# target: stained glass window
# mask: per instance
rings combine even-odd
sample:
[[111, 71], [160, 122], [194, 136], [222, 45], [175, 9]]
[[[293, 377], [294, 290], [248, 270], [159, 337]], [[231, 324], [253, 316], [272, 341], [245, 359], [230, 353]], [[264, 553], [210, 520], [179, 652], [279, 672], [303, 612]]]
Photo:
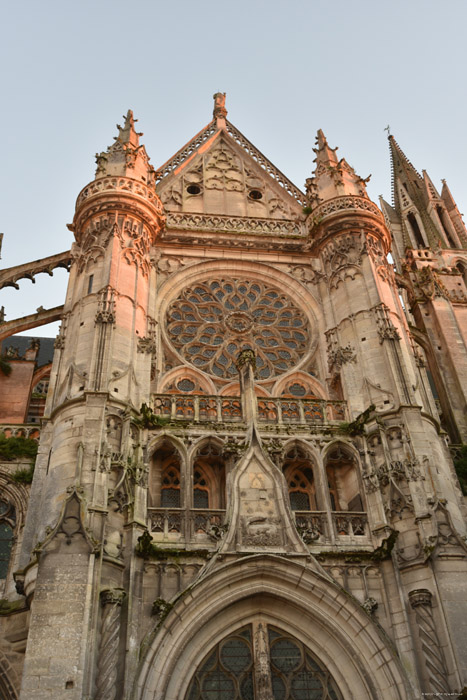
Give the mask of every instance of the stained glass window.
[[222, 279], [200, 282], [196, 286], [186, 288], [170, 306], [167, 315], [167, 331], [173, 345], [184, 359], [205, 371], [223, 378], [237, 377], [235, 360], [241, 349], [250, 348], [256, 350], [258, 373], [262, 380], [282, 373], [299, 362], [310, 346], [311, 334], [305, 314], [295, 304], [289, 296], [263, 283], [236, 278]]
[[202, 664], [192, 680], [186, 698], [188, 700], [254, 700], [253, 663], [253, 658], [250, 629], [246, 628], [238, 633], [229, 637], [218, 645], [215, 649]]
[[[263, 647], [261, 652], [265, 652], [269, 659], [268, 668], [261, 662], [255, 663], [255, 646], [251, 629], [247, 627], [221, 642], [204, 660], [191, 681], [185, 700], [255, 700], [255, 684], [262, 687], [263, 698], [266, 687], [272, 691], [271, 700], [342, 700], [339, 692], [327, 669], [311, 654], [301, 642], [272, 627], [268, 627], [267, 653]], [[257, 640], [257, 632], [253, 637]]]

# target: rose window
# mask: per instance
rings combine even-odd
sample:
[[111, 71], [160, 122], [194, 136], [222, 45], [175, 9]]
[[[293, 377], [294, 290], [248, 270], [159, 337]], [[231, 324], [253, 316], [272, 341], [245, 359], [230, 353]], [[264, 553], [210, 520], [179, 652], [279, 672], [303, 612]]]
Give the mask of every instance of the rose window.
[[184, 359], [202, 370], [223, 378], [231, 379], [237, 376], [235, 361], [239, 352], [247, 347], [255, 350], [258, 379], [267, 379], [288, 370], [299, 362], [310, 346], [310, 328], [305, 315], [286, 294], [271, 286], [260, 282], [241, 279], [222, 279], [199, 282], [185, 289], [169, 307], [167, 317], [167, 330], [171, 342]]

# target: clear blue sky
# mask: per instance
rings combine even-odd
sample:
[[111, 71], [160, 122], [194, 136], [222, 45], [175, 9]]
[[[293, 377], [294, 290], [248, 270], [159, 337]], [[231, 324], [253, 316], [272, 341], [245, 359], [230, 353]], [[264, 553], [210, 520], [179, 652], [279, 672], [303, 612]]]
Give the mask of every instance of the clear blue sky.
[[[372, 173], [369, 196], [391, 198], [390, 168], [385, 126], [390, 123], [392, 133], [418, 170], [426, 168], [437, 186], [446, 178], [462, 212], [467, 206], [465, 167], [467, 160], [466, 124], [467, 0], [392, 0], [385, 2], [378, 0], [287, 0], [188, 1], [166, 3], [159, 0], [24, 0], [20, 3], [3, 0], [0, 49], [3, 108], [0, 115], [2, 140], [0, 230], [5, 234], [1, 264], [5, 267], [69, 249], [73, 239], [65, 224], [72, 220], [76, 195], [94, 177], [94, 154], [110, 145], [123, 112], [132, 107], [153, 165], [158, 167], [212, 118], [212, 93], [225, 90], [230, 120], [300, 188], [312, 169], [314, 135], [320, 127], [363, 178]], [[0, 305], [5, 305], [7, 320], [62, 303], [67, 274], [60, 270], [51, 278], [41, 275], [35, 285], [24, 279], [20, 291], [2, 291]], [[39, 328], [36, 335], [56, 335], [56, 326]]]

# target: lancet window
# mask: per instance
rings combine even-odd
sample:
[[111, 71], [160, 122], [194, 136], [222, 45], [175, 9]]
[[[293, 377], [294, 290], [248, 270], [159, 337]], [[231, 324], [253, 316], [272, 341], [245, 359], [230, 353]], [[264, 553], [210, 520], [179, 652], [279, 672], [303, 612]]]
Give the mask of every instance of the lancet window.
[[294, 511], [311, 511], [317, 509], [316, 504], [315, 485], [313, 469], [313, 464], [305, 451], [300, 446], [296, 445], [286, 453], [283, 468], [284, 474], [287, 482], [291, 509]]
[[222, 455], [221, 448], [213, 442], [209, 442], [201, 447], [198, 451], [193, 464], [193, 508], [218, 509], [225, 509], [225, 467]]
[[358, 472], [355, 461], [352, 455], [344, 448], [337, 445], [329, 454], [326, 460], [326, 470], [332, 511], [347, 511], [360, 512], [364, 510], [359, 481]]
[[10, 503], [4, 500], [0, 500], [0, 579], [4, 579], [7, 577], [12, 548], [14, 540], [14, 533], [16, 522], [16, 514], [14, 506]]
[[149, 482], [149, 489], [150, 503], [152, 507], [173, 508], [181, 508], [181, 461], [179, 452], [170, 442], [166, 441], [156, 450], [153, 456]]
[[416, 247], [421, 248], [425, 248], [426, 246], [419, 224], [415, 215], [413, 212], [409, 212], [407, 216], [407, 220], [409, 225], [410, 230], [415, 240]]
[[341, 696], [329, 672], [309, 651], [299, 640], [274, 627], [256, 623], [230, 635], [216, 646], [205, 658], [195, 673], [184, 700], [255, 700], [258, 696], [255, 692], [255, 688], [261, 688], [261, 697], [267, 697], [273, 700], [340, 700]]

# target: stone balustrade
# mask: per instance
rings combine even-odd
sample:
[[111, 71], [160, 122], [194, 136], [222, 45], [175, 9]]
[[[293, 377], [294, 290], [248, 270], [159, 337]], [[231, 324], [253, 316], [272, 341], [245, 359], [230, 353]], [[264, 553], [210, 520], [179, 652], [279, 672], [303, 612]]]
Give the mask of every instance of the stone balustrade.
[[[190, 542], [194, 543], [213, 544], [221, 538], [226, 528], [225, 517], [227, 511], [218, 509], [148, 508], [148, 528], [155, 542], [166, 543]], [[341, 544], [368, 541], [369, 537], [368, 518], [365, 512], [352, 512], [336, 511], [329, 514], [325, 511], [294, 511], [293, 515], [297, 529], [304, 541], [308, 544], [329, 544], [335, 541]]]
[[226, 511], [222, 509], [195, 509], [187, 510], [179, 508], [148, 508], [148, 528], [155, 542], [168, 542], [189, 541], [209, 543], [213, 543], [221, 537], [224, 529]]
[[[231, 397], [196, 395], [185, 395], [153, 394], [154, 414], [166, 416], [173, 420], [220, 423], [225, 422], [243, 422], [241, 401], [240, 397]], [[329, 401], [320, 399], [268, 398], [257, 397], [258, 419], [259, 423], [277, 424], [324, 424], [346, 420], [346, 401]]]

